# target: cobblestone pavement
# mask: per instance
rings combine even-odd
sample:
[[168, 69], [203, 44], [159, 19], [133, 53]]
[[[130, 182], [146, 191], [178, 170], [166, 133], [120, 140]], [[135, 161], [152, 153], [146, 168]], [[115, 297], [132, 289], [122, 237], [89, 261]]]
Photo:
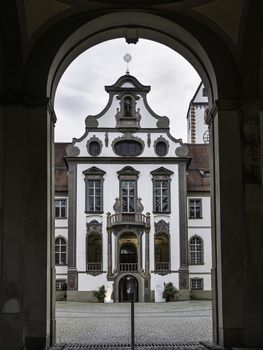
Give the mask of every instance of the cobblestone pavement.
[[[174, 343], [174, 349], [187, 349], [184, 347], [175, 347], [176, 344], [183, 343], [187, 343], [194, 347], [187, 347], [190, 349], [202, 349], [202, 347], [196, 347], [199, 341], [212, 342], [212, 314], [210, 301], [178, 301], [170, 303], [135, 303], [135, 342], [139, 349], [149, 348], [150, 344], [170, 344]], [[106, 344], [109, 350], [111, 344], [123, 344], [122, 348], [125, 349], [124, 345], [130, 343], [130, 303], [103, 304], [76, 302], [57, 302], [56, 316], [57, 322], [57, 343], [72, 343], [71, 347], [62, 347], [65, 349], [77, 349], [77, 343], [80, 349], [84, 349], [84, 344], [89, 344], [95, 350], [95, 344]], [[149, 344], [143, 348], [141, 344]]]

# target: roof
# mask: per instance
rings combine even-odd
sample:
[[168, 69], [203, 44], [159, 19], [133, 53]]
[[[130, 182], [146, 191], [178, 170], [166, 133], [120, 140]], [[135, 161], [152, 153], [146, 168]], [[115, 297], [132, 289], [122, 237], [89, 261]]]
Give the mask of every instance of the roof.
[[188, 168], [187, 183], [187, 191], [190, 192], [195, 191], [206, 192], [210, 192], [210, 176], [209, 153], [209, 144], [187, 144], [189, 151], [189, 157], [192, 158]]
[[55, 191], [58, 192], [67, 192], [68, 190], [68, 181], [67, 168], [65, 163], [64, 158], [66, 155], [66, 147], [71, 143], [55, 143]]
[[[187, 192], [193, 192], [197, 191], [200, 192], [210, 192], [209, 155], [209, 144], [187, 144], [189, 151], [189, 157], [192, 158], [188, 168], [187, 183]], [[67, 168], [64, 159], [66, 155], [66, 147], [71, 143], [55, 143], [55, 192], [68, 192], [68, 181]]]

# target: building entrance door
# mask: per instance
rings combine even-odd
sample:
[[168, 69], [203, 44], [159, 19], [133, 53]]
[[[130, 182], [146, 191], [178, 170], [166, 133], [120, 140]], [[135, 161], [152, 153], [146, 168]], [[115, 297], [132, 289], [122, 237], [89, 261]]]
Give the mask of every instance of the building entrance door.
[[119, 282], [119, 301], [122, 302], [128, 302], [133, 300], [136, 302], [138, 302], [138, 282], [136, 278], [130, 275], [125, 275]]

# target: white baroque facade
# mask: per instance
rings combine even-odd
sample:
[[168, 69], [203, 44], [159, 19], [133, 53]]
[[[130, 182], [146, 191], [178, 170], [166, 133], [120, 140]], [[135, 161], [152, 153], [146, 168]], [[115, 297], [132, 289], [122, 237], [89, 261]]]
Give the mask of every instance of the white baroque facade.
[[[114, 85], [105, 87], [109, 97], [108, 104], [100, 114], [86, 117], [86, 130], [83, 136], [69, 144], [56, 144], [56, 194], [55, 253], [57, 280], [57, 289], [67, 289], [67, 300], [94, 300], [94, 291], [104, 284], [107, 291], [105, 302], [119, 302], [133, 300], [140, 302], [155, 301], [164, 301], [162, 293], [165, 283], [172, 282], [179, 291], [176, 298], [182, 299], [210, 297], [211, 239], [209, 189], [209, 168], [205, 159], [207, 148], [204, 144], [200, 160], [193, 145], [187, 145], [170, 134], [169, 119], [155, 114], [148, 105], [146, 97], [151, 87], [142, 85], [134, 76], [127, 74], [119, 78]], [[191, 157], [195, 157], [195, 163], [204, 162], [196, 174], [196, 166], [191, 167]], [[63, 159], [64, 155], [68, 170], [66, 175]], [[193, 184], [196, 176], [198, 187]], [[65, 290], [60, 295], [65, 296]]]

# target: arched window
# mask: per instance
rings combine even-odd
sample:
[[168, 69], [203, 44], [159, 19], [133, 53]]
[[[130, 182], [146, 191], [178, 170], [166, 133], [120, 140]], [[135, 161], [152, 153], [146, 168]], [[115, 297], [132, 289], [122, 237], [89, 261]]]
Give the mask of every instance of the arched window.
[[101, 234], [96, 232], [93, 232], [87, 235], [87, 271], [91, 272], [102, 271], [102, 241]]
[[66, 265], [67, 263], [67, 243], [65, 238], [63, 237], [57, 237], [55, 240], [55, 264], [58, 265]]
[[167, 271], [169, 270], [170, 262], [169, 241], [169, 235], [165, 233], [157, 233], [159, 234], [155, 234], [154, 242], [155, 246], [155, 271]]
[[189, 244], [189, 264], [202, 264], [204, 263], [203, 258], [203, 242], [201, 238], [197, 236], [194, 236], [190, 239]]

